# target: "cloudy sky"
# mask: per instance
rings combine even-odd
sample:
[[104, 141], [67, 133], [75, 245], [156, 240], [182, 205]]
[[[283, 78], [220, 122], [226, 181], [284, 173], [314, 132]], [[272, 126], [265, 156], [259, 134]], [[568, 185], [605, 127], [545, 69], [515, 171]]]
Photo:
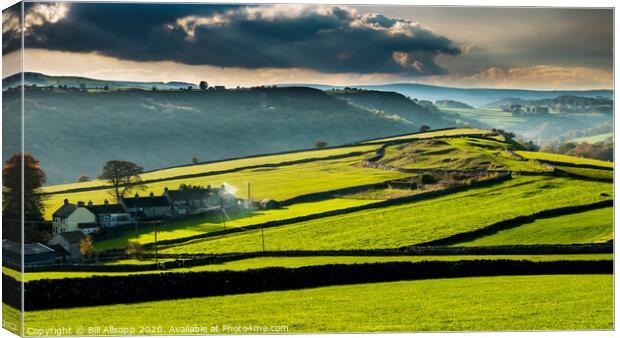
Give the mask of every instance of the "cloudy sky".
[[[26, 70], [55, 75], [75, 75], [106, 79], [142, 81], [186, 81], [195, 83], [204, 79], [210, 83], [229, 86], [286, 83], [315, 83], [342, 85], [412, 82], [464, 87], [559, 89], [613, 88], [613, 11], [608, 9], [509, 8], [369, 6], [239, 5], [82, 3], [27, 3], [24, 26], [26, 52], [24, 66]], [[5, 64], [19, 61], [19, 13], [8, 8], [3, 13], [3, 49]], [[11, 75], [11, 67], [5, 67], [3, 76]]]

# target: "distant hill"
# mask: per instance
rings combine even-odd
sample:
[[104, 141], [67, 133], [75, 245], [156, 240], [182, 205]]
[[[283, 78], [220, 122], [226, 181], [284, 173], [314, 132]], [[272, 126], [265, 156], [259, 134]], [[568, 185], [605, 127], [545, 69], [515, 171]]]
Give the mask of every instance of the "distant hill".
[[[475, 107], [480, 107], [486, 104], [505, 98], [513, 97], [531, 100], [535, 99], [552, 98], [564, 95], [570, 95], [590, 97], [599, 97], [613, 98], [613, 90], [589, 90], [581, 91], [569, 90], [547, 91], [512, 89], [494, 89], [472, 88], [457, 88], [409, 83], [397, 83], [395, 84], [371, 85], [362, 85], [348, 86], [354, 88], [385, 91], [393, 91], [412, 98], [416, 98], [422, 100], [428, 100], [434, 102], [438, 100], [453, 100], [462, 102]], [[303, 84], [306, 86], [324, 90], [335, 89], [343, 89], [343, 86], [337, 86], [314, 84]]]
[[[24, 85], [29, 86], [35, 85], [40, 87], [55, 86], [53, 87], [64, 86], [78, 88], [82, 86], [93, 89], [106, 87], [109, 89], [143, 89], [150, 90], [154, 87], [158, 89], [172, 89], [187, 88], [188, 86], [199, 87], [195, 84], [183, 82], [143, 82], [117, 81], [101, 80], [82, 77], [64, 76], [51, 76], [39, 73], [29, 72], [24, 72]], [[3, 79], [2, 84], [3, 91], [9, 88], [20, 86], [21, 82], [21, 74], [18, 73]]]
[[434, 106], [424, 106], [415, 101], [395, 92], [384, 92], [372, 90], [331, 90], [325, 92], [334, 97], [346, 101], [353, 105], [361, 108], [379, 112], [394, 116], [398, 116], [418, 127], [424, 124], [429, 124], [437, 128], [451, 126], [455, 124], [453, 119], [445, 118]]
[[[416, 125], [380, 113], [359, 108], [316, 89], [308, 88], [263, 88], [215, 91], [152, 91], [148, 90], [106, 91], [86, 91], [33, 88], [28, 88], [25, 95], [26, 151], [32, 152], [48, 173], [48, 183], [72, 182], [81, 173], [97, 177], [105, 161], [113, 159], [130, 160], [150, 169], [189, 163], [194, 155], [202, 161], [289, 150], [313, 148], [318, 140], [323, 140], [334, 146], [359, 140], [417, 131]], [[4, 118], [3, 129], [3, 161], [15, 151], [19, 130], [18, 114], [20, 91], [5, 91], [3, 103]]]
[[443, 108], [458, 108], [473, 109], [473, 107], [465, 103], [453, 100], [437, 100], [435, 103], [436, 106]]
[[514, 105], [519, 105], [523, 107], [545, 107], [551, 112], [571, 114], [572, 113], [596, 113], [613, 114], [613, 100], [605, 97], [587, 97], [571, 95], [563, 95], [557, 97], [533, 100], [529, 100], [521, 98], [506, 98], [485, 105], [484, 108], [497, 109], [508, 109]]

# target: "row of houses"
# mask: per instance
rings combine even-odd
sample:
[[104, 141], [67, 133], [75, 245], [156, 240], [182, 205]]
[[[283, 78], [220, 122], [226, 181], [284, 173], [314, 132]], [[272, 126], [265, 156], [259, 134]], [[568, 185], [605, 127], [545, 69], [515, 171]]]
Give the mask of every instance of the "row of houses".
[[224, 185], [218, 188], [206, 187], [182, 187], [176, 190], [170, 190], [166, 188], [161, 196], [156, 196], [151, 192], [147, 197], [136, 194], [132, 197], [122, 197], [117, 204], [111, 204], [106, 199], [102, 205], [96, 205], [91, 202], [78, 201], [75, 205], [65, 199], [63, 205], [52, 214], [52, 228], [53, 234], [57, 234], [79, 230], [85, 234], [97, 233], [104, 229], [111, 229], [121, 226], [134, 224], [140, 221], [151, 221], [176, 218], [212, 212], [237, 206], [239, 202], [235, 196], [227, 191]]

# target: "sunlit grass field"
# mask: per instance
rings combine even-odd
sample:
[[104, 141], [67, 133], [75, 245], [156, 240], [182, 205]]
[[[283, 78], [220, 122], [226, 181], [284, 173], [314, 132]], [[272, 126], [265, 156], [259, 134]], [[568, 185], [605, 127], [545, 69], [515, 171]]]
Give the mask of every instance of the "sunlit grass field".
[[446, 138], [391, 146], [386, 149], [385, 156], [379, 162], [403, 168], [434, 168], [468, 170], [479, 169], [529, 171], [549, 171], [544, 167], [531, 161], [516, 159], [509, 151], [508, 144], [498, 141], [470, 138]]
[[368, 141], [364, 143], [372, 143], [392, 141], [396, 140], [415, 139], [420, 139], [445, 136], [448, 137], [458, 135], [486, 135], [494, 133], [490, 130], [471, 128], [460, 128], [458, 129], [452, 129], [436, 131], [431, 131], [423, 133], [418, 133], [410, 135], [406, 135], [386, 138], [375, 140]]
[[602, 167], [607, 168], [613, 168], [613, 162], [609, 162], [600, 160], [585, 158], [581, 158], [567, 155], [546, 153], [542, 152], [520, 151], [516, 151], [517, 154], [525, 158], [532, 159], [562, 163], [566, 163], [580, 165], [590, 165]]
[[[506, 182], [489, 187], [477, 188], [436, 198], [377, 209], [366, 210], [289, 225], [265, 229], [264, 234], [266, 250], [304, 250], [393, 248], [428, 242], [459, 233], [483, 228], [496, 222], [523, 215], [528, 215], [544, 210], [567, 206], [588, 204], [612, 198], [600, 195], [604, 193], [613, 196], [613, 185], [608, 183], [570, 180], [561, 178], [537, 177], [518, 177]], [[163, 248], [161, 252], [172, 253], [217, 253], [262, 251], [261, 235], [255, 231], [196, 240]]]
[[[354, 264], [392, 262], [450, 261], [473, 260], [494, 260], [503, 259], [537, 261], [584, 260], [613, 260], [613, 254], [573, 254], [557, 255], [441, 255], [434, 256], [430, 255], [410, 256], [325, 256], [293, 257], [258, 257], [192, 267], [163, 270], [156, 270], [132, 272], [84, 272], [66, 271], [44, 272], [25, 272], [25, 282], [42, 279], [83, 278], [94, 276], [115, 276], [138, 275], [161, 273], [195, 272], [206, 271], [221, 271], [225, 270], [240, 271], [270, 267], [296, 268], [307, 266], [316, 266], [332, 264]], [[122, 260], [123, 264], [155, 264], [155, 258], [139, 260]], [[3, 273], [14, 278], [18, 277], [20, 273], [3, 266]], [[159, 259], [160, 262], [171, 259]]]
[[26, 312], [26, 327], [39, 328], [64, 326], [85, 328], [94, 325], [136, 329], [140, 326], [162, 327], [162, 333], [170, 334], [170, 327], [202, 325], [209, 327], [218, 325], [221, 330], [225, 326], [287, 326], [287, 333], [337, 332], [450, 331], [465, 330], [574, 330], [613, 329], [613, 275], [555, 275], [551, 276], [514, 276], [443, 279], [335, 286], [288, 291], [277, 291], [260, 293], [103, 306]]
[[[218, 186], [225, 182], [237, 189], [236, 196], [243, 198], [247, 196], [247, 183], [251, 184], [252, 199], [257, 200], [267, 198], [282, 200], [306, 194], [381, 182], [409, 176], [409, 174], [362, 167], [361, 163], [365, 156], [356, 156], [350, 158], [331, 160], [323, 160], [290, 166], [285, 166], [273, 168], [261, 168], [225, 174], [151, 183], [145, 189], [141, 195], [145, 195], [152, 191], [155, 195], [161, 195], [166, 187], [170, 189], [176, 189], [181, 184]], [[53, 212], [61, 206], [65, 198], [74, 203], [78, 201], [92, 201], [96, 204], [100, 204], [106, 199], [112, 200], [111, 190], [98, 190], [92, 191], [49, 195], [46, 205], [44, 218], [50, 219]]]
[[569, 173], [589, 177], [596, 178], [609, 179], [613, 179], [614, 174], [612, 170], [604, 169], [581, 168], [577, 167], [563, 166], [555, 166], [556, 168]]
[[[229, 214], [230, 220], [220, 214], [212, 215], [205, 218], [194, 220], [174, 222], [158, 228], [158, 240], [164, 240], [182, 238], [235, 227], [241, 227], [273, 221], [287, 219], [335, 210], [339, 210], [377, 202], [379, 200], [334, 198], [315, 202], [301, 203], [275, 209], [265, 210], [258, 210], [253, 212]], [[122, 236], [93, 243], [97, 250], [104, 250], [116, 248], [125, 248], [128, 240], [142, 244], [154, 242], [154, 230], [150, 227], [139, 227], [137, 233], [130, 231]]]
[[494, 234], [486, 236], [455, 245], [460, 246], [514, 245], [523, 244], [575, 244], [604, 242], [613, 239], [613, 207], [606, 208], [550, 218], [545, 218], [510, 229], [500, 231]]
[[[375, 150], [380, 146], [376, 145], [360, 145], [348, 147], [331, 149], [321, 149], [297, 152], [285, 154], [260, 156], [205, 164], [191, 165], [167, 169], [157, 170], [145, 173], [140, 176], [143, 180], [149, 180], [196, 174], [233, 169], [237, 168], [294, 161], [310, 159], [319, 159], [331, 156], [342, 155], [359, 152], [370, 152]], [[44, 187], [43, 191], [50, 193], [52, 192], [65, 190], [101, 186], [110, 184], [96, 179], [88, 182], [63, 184]]]

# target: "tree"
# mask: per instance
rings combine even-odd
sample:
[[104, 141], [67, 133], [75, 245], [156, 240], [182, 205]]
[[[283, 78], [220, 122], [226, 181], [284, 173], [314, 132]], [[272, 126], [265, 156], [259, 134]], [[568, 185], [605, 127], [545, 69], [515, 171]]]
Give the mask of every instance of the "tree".
[[133, 241], [129, 241], [127, 244], [126, 249], [126, 254], [139, 257], [143, 254], [144, 250], [141, 244], [137, 242]]
[[83, 182], [87, 182], [91, 180], [90, 176], [89, 176], [86, 174], [82, 173], [76, 178], [76, 182], [79, 183]]
[[144, 188], [144, 185], [139, 175], [143, 172], [143, 168], [132, 162], [116, 160], [111, 160], [106, 163], [99, 178], [108, 182], [113, 186], [115, 198], [118, 203], [124, 195], [132, 190], [139, 190]]
[[200, 89], [203, 90], [207, 90], [208, 88], [208, 83], [205, 81], [201, 81], [199, 84]]
[[192, 159], [191, 158], [193, 164], [197, 164], [201, 161], [200, 160], [197, 156], [193, 156]]
[[430, 126], [426, 125], [421, 125], [419, 129], [419, 132], [425, 132], [431, 129]]
[[318, 149], [322, 149], [327, 147], [328, 145], [329, 144], [325, 141], [321, 140], [316, 142], [315, 147]]
[[[37, 241], [46, 236], [44, 232], [40, 228], [43, 222], [44, 197], [39, 194], [41, 186], [46, 182], [46, 174], [40, 167], [39, 161], [34, 158], [29, 152], [22, 156], [22, 154], [16, 154], [6, 161], [3, 171], [3, 220], [4, 224], [3, 229], [3, 238], [21, 242], [22, 199], [23, 197], [23, 213], [25, 240], [26, 242]], [[22, 188], [22, 179], [23, 177], [23, 191]], [[22, 168], [24, 173], [22, 178]]]
[[91, 236], [86, 236], [85, 238], [81, 239], [79, 245], [80, 253], [83, 257], [88, 258], [92, 257], [93, 247], [93, 240]]

